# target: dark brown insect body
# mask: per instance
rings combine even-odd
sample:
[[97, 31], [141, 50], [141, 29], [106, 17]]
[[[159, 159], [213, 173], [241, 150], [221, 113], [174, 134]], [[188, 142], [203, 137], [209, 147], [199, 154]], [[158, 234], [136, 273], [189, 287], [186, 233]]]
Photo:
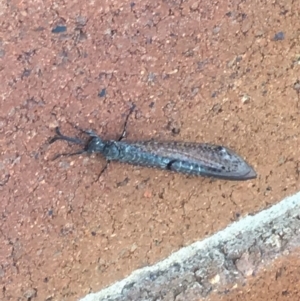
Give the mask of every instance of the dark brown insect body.
[[87, 143], [75, 138], [65, 136], [61, 134], [57, 127], [57, 135], [50, 141], [51, 143], [57, 140], [65, 140], [74, 143], [84, 145], [84, 149], [78, 152], [69, 155], [84, 153], [100, 153], [108, 160], [113, 160], [140, 166], [152, 167], [199, 176], [206, 176], [230, 180], [246, 180], [256, 178], [256, 173], [252, 167], [248, 165], [246, 161], [226, 147], [208, 144], [199, 143], [177, 142], [163, 142], [149, 141], [135, 142], [108, 140], [104, 140], [97, 136], [94, 132], [86, 131], [90, 138]]

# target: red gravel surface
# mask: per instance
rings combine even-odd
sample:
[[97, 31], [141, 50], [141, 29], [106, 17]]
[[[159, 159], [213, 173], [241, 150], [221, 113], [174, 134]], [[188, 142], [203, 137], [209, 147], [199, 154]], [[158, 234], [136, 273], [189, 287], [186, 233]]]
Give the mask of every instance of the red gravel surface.
[[[208, 236], [247, 214], [253, 214], [279, 201], [284, 197], [299, 190], [299, 98], [300, 84], [299, 79], [300, 57], [298, 1], [126, 1], [13, 1], [0, 3], [0, 170], [0, 238], [0, 300], [75, 300], [89, 292], [96, 291], [126, 276], [136, 269], [156, 262], [183, 246]], [[51, 160], [54, 154], [75, 149], [62, 142], [49, 146], [47, 142], [58, 125], [68, 136], [77, 134], [72, 125], [93, 129], [105, 139], [117, 139], [122, 132], [125, 120], [132, 103], [137, 105], [127, 124], [127, 139], [181, 140], [222, 144], [235, 150], [257, 169], [258, 179], [246, 182], [230, 182], [190, 177], [163, 171], [113, 163], [98, 177], [105, 164], [104, 158], [81, 156]], [[250, 288], [273, 285], [265, 273]], [[289, 281], [288, 275], [281, 281]]]

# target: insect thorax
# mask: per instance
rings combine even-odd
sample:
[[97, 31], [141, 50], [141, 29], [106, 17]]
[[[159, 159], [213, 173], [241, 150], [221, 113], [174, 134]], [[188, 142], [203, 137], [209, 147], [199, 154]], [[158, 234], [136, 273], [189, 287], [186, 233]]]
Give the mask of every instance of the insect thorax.
[[107, 143], [100, 138], [98, 137], [92, 137], [87, 144], [85, 148], [86, 152], [89, 153], [103, 153]]

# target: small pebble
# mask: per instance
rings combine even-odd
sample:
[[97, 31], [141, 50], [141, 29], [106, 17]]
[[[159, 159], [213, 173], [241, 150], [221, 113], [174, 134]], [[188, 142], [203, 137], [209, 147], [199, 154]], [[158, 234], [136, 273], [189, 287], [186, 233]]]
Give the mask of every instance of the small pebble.
[[220, 28], [221, 27], [217, 26], [213, 28], [213, 34], [218, 34], [220, 32]]
[[246, 104], [250, 102], [250, 96], [246, 94], [244, 95], [243, 96], [241, 100], [243, 104]]
[[105, 88], [101, 90], [98, 94], [99, 97], [105, 97], [106, 95], [106, 89]]
[[298, 92], [300, 92], [300, 82], [297, 81], [294, 85], [294, 89]]
[[275, 34], [273, 40], [274, 41], [284, 40], [285, 36], [284, 32], [279, 32]]
[[61, 26], [60, 25], [56, 26], [56, 27], [52, 29], [52, 33], [61, 33], [66, 31], [67, 29], [67, 27], [65, 26]]
[[30, 300], [35, 297], [36, 297], [37, 293], [37, 290], [32, 288], [29, 289], [25, 292], [23, 296], [28, 300]]

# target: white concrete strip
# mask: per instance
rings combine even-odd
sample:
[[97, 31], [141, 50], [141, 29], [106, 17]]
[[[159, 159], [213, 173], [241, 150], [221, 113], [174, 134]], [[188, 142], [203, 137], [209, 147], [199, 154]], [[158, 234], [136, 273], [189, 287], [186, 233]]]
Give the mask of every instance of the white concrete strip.
[[159, 300], [187, 300], [192, 301], [207, 297], [211, 291], [217, 291], [221, 294], [227, 292], [238, 283], [245, 282], [247, 276], [254, 275], [257, 270], [279, 256], [300, 245], [300, 192], [283, 200], [279, 203], [253, 216], [248, 216], [232, 224], [223, 230], [201, 241], [192, 244], [177, 251], [164, 260], [152, 266], [143, 268], [135, 271], [128, 277], [96, 293], [90, 294], [81, 299], [81, 301], [124, 301], [132, 300], [136, 301]]

